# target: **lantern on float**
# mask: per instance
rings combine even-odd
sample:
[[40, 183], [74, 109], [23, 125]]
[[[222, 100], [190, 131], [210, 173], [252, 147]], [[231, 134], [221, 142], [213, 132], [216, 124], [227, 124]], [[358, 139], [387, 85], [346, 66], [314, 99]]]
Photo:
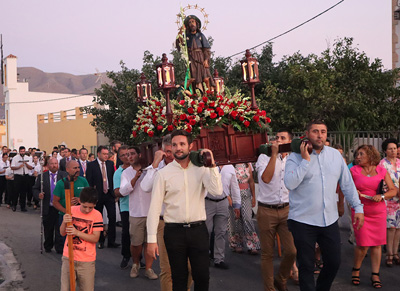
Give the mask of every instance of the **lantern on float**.
[[147, 81], [145, 76], [144, 73], [141, 73], [140, 81], [136, 83], [137, 95], [137, 102], [141, 103], [145, 103], [148, 98], [152, 95], [151, 87], [151, 83]]
[[169, 63], [165, 53], [163, 53], [162, 58], [162, 63], [157, 65], [156, 67], [157, 77], [157, 84], [158, 88], [164, 91], [166, 98], [166, 115], [168, 124], [172, 124], [172, 115], [173, 117], [171, 106], [169, 93], [174, 87], [175, 89], [175, 84], [174, 65], [171, 63]]
[[251, 90], [251, 95], [252, 101], [251, 99], [252, 104], [251, 109], [255, 111], [258, 107], [256, 103], [255, 96], [254, 88], [256, 84], [260, 82], [259, 78], [258, 63], [257, 59], [252, 57], [250, 52], [247, 48], [245, 55], [245, 59], [241, 60], [242, 75], [243, 83], [244, 83], [248, 84]]
[[215, 91], [217, 95], [222, 95], [224, 91], [223, 87], [224, 85], [224, 79], [225, 78], [219, 77], [217, 69], [216, 70], [215, 68], [213, 77], [215, 84]]

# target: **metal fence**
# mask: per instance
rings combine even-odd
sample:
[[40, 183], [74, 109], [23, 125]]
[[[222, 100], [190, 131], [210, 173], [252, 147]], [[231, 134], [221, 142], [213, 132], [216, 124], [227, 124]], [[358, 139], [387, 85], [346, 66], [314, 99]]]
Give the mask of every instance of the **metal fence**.
[[[400, 131], [358, 131], [338, 132], [332, 131], [334, 132], [328, 132], [328, 138], [330, 141], [331, 146], [338, 144], [342, 145], [344, 152], [344, 156], [349, 163], [353, 160], [353, 154], [357, 147], [364, 144], [372, 145], [376, 147], [383, 155], [381, 146], [383, 141], [389, 138], [396, 138], [399, 142], [400, 136]], [[293, 134], [295, 138], [298, 138], [305, 135], [304, 132], [295, 132]]]

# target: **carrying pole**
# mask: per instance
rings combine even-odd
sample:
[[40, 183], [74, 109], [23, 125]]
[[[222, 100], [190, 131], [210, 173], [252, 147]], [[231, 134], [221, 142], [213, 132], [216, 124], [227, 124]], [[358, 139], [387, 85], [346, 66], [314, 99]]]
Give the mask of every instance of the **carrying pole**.
[[[73, 245], [73, 236], [71, 235], [67, 235], [68, 243], [69, 268], [70, 280], [70, 289], [71, 291], [75, 291], [76, 287], [75, 286], [76, 283], [75, 278], [74, 264]], [[65, 189], [66, 210], [66, 214], [72, 215], [71, 214], [71, 200], [73, 196], [74, 198], [74, 182], [70, 180], [70, 189]], [[73, 226], [72, 222], [68, 222], [66, 227]]]

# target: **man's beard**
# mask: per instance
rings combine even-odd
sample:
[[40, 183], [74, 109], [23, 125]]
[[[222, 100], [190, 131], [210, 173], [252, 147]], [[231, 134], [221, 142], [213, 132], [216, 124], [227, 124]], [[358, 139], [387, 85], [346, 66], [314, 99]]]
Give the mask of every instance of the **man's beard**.
[[174, 155], [175, 159], [179, 160], [183, 160], [187, 158], [189, 154], [188, 152], [186, 155], [178, 156], [175, 154]]

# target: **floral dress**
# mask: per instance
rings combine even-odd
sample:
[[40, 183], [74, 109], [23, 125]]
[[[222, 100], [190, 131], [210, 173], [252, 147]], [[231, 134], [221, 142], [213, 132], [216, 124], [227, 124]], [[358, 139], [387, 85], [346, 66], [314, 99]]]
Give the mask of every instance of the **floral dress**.
[[246, 164], [243, 163], [235, 165], [236, 176], [239, 182], [241, 198], [241, 214], [239, 219], [236, 219], [232, 207], [230, 207], [230, 212], [228, 228], [229, 240], [229, 245], [231, 249], [247, 247], [248, 251], [256, 250], [260, 250], [260, 244], [258, 236], [255, 230], [254, 224], [252, 220], [252, 195], [249, 183], [248, 183], [250, 176], [250, 170], [251, 164]]
[[[387, 208], [387, 228], [400, 228], [400, 205], [399, 198], [396, 194], [393, 198], [386, 200]], [[389, 173], [394, 185], [397, 189], [399, 188], [400, 166], [400, 160], [396, 158], [396, 170], [393, 169], [393, 165], [385, 158], [378, 164], [385, 168]]]

